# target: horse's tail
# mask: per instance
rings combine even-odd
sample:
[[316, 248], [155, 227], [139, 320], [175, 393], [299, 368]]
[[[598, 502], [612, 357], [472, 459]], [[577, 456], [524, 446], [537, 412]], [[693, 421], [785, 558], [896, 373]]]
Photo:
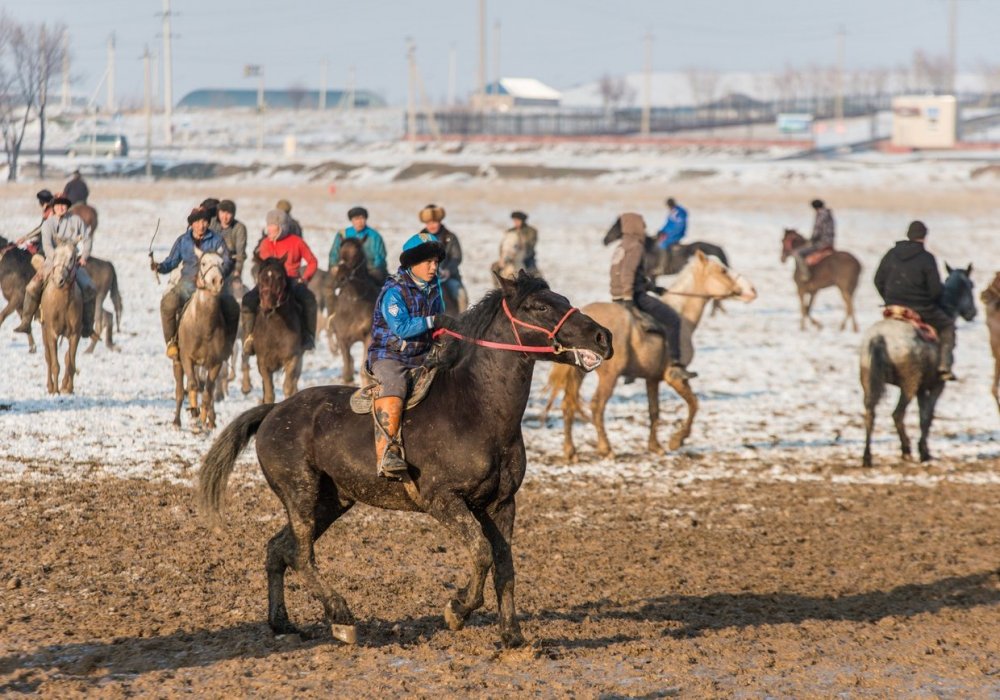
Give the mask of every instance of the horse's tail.
[[243, 413], [230, 423], [217, 438], [203, 460], [198, 479], [197, 496], [200, 509], [209, 522], [214, 526], [219, 523], [219, 516], [228, 481], [238, 456], [256, 433], [263, 420], [275, 406], [275, 404], [262, 404]]
[[123, 308], [122, 300], [118, 286], [117, 275], [114, 267], [111, 267], [111, 271], [110, 294], [113, 306], [115, 310], [116, 332], [121, 333], [120, 324]]
[[886, 381], [891, 363], [888, 353], [886, 342], [883, 336], [879, 335], [874, 337], [869, 341], [867, 349], [868, 355], [868, 385], [864, 387], [867, 407], [873, 407], [878, 404], [884, 394]]
[[542, 420], [544, 424], [549, 411], [560, 394], [563, 394], [563, 406], [566, 419], [571, 421], [579, 414], [585, 421], [590, 422], [590, 417], [580, 402], [580, 389], [583, 377], [583, 373], [573, 366], [564, 364], [554, 364], [544, 389], [549, 393], [549, 398], [542, 415]]

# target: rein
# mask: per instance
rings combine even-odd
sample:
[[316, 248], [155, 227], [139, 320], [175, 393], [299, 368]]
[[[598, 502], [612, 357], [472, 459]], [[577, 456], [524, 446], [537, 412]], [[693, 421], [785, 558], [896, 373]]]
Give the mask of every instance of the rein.
[[679, 296], [712, 300], [720, 300], [727, 299], [732, 297], [739, 296], [739, 292], [734, 291], [724, 295], [687, 292], [673, 291], [668, 289], [662, 293]]
[[[557, 333], [572, 314], [580, 310], [575, 307], [571, 307], [551, 331], [539, 326], [527, 323], [516, 318], [510, 310], [505, 299], [502, 299], [502, 307], [510, 323], [517, 344], [503, 343], [468, 337], [451, 330], [443, 328], [436, 329], [431, 336], [435, 339], [445, 335], [486, 348], [529, 353], [546, 353], [559, 354], [566, 351], [555, 339]], [[544, 333], [554, 344], [541, 346], [523, 344], [517, 328], [518, 325], [528, 329], [534, 330]]]

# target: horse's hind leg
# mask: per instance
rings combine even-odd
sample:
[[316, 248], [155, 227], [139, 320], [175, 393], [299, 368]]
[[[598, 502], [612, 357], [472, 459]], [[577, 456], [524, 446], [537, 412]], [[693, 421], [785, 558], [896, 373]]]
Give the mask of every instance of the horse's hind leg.
[[995, 358], [992, 390], [992, 394], [997, 404], [998, 410], [1000, 410], [1000, 353]]
[[516, 511], [514, 498], [490, 509], [489, 518], [482, 519], [483, 529], [492, 546], [493, 554], [494, 584], [497, 598], [501, 639], [504, 647], [514, 647], [522, 645], [524, 641], [516, 616], [514, 597], [514, 584], [515, 574], [511, 546], [513, 529]]
[[895, 409], [892, 415], [894, 422], [900, 441], [902, 458], [907, 459], [911, 458], [911, 444], [906, 431], [905, 424], [905, 413], [912, 398], [905, 391], [901, 389], [899, 400]]
[[805, 315], [807, 320], [812, 323], [813, 327], [817, 329], [821, 329], [823, 325], [811, 315], [811, 310], [818, 293], [814, 292], [807, 295], [809, 296], [805, 306]]
[[845, 315], [840, 326], [841, 331], [845, 330], [848, 320], [852, 322], [854, 332], [858, 332], [858, 325], [855, 316], [853, 300], [853, 290], [845, 287], [840, 287], [839, 290], [841, 293], [845, 306]]
[[929, 431], [934, 417], [936, 403], [944, 388], [943, 382], [939, 382], [934, 388], [920, 391], [917, 395], [920, 417], [920, 424], [921, 434], [918, 443], [918, 449], [921, 463], [932, 459], [928, 446]]
[[648, 444], [648, 451], [653, 454], [660, 455], [664, 452], [657, 438], [657, 429], [659, 421], [659, 380], [646, 378], [646, 384], [649, 418], [650, 422]]

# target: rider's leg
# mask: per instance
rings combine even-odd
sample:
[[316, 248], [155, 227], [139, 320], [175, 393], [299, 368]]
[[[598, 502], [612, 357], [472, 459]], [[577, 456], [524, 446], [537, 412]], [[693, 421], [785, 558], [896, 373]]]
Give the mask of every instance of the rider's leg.
[[30, 280], [25, 289], [25, 293], [21, 313], [21, 322], [14, 330], [15, 332], [30, 333], [32, 320], [38, 309], [43, 288], [44, 278], [39, 271]]
[[395, 360], [383, 359], [375, 362], [371, 368], [373, 375], [379, 383], [378, 396], [374, 401], [373, 410], [375, 425], [376, 461], [379, 476], [391, 479], [400, 479], [407, 474], [407, 464], [403, 458], [400, 428], [407, 388], [407, 368], [401, 363]]
[[171, 359], [176, 359], [179, 354], [177, 339], [178, 317], [186, 300], [181, 284], [177, 284], [161, 298], [160, 309], [163, 334], [167, 349], [166, 354]]
[[303, 340], [303, 350], [314, 350], [315, 344], [318, 308], [316, 297], [306, 284], [293, 283], [292, 290], [302, 314]]
[[253, 334], [256, 317], [260, 303], [259, 290], [255, 287], [245, 294], [242, 301], [241, 319], [243, 334], [243, 351], [245, 355], [254, 355], [253, 340]]
[[76, 278], [81, 291], [82, 301], [81, 338], [88, 338], [93, 334], [96, 311], [95, 307], [97, 290], [85, 266], [78, 267]]
[[670, 357], [669, 365], [674, 376], [683, 379], [689, 379], [698, 375], [689, 371], [684, 367], [681, 361], [681, 319], [675, 310], [662, 302], [653, 295], [646, 293], [640, 293], [634, 298], [637, 307], [654, 318], [666, 332], [666, 339]]
[[223, 315], [226, 332], [226, 342], [227, 348], [231, 348], [236, 339], [240, 318], [240, 305], [232, 295], [227, 293], [224, 293], [219, 296], [220, 308]]
[[444, 281], [443, 285], [447, 290], [450, 295], [455, 301], [458, 313], [464, 312], [468, 307], [468, 295], [460, 279], [450, 278]]
[[955, 321], [946, 313], [938, 309], [921, 311], [922, 320], [934, 327], [938, 334], [939, 340], [939, 353], [938, 374], [946, 381], [953, 381], [957, 378], [952, 371], [956, 341]]
[[811, 276], [811, 271], [805, 259], [816, 250], [814, 246], [804, 246], [792, 252], [795, 261], [798, 275], [801, 280], [808, 281]]

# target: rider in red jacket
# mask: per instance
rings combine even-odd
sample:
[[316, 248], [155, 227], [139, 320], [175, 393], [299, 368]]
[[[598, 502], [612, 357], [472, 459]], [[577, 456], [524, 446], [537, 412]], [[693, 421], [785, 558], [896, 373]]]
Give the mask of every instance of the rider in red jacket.
[[[262, 240], [256, 253], [260, 260], [285, 257], [285, 269], [290, 282], [290, 289], [301, 315], [301, 323], [303, 330], [303, 349], [314, 350], [317, 319], [317, 300], [306, 284], [317, 272], [317, 259], [301, 236], [289, 235], [289, 218], [285, 212], [275, 209], [268, 213], [266, 219], [266, 237]], [[244, 354], [253, 355], [253, 331], [260, 302], [259, 290], [255, 287], [243, 297], [241, 318], [243, 330]], [[304, 260], [305, 270], [300, 270]]]

